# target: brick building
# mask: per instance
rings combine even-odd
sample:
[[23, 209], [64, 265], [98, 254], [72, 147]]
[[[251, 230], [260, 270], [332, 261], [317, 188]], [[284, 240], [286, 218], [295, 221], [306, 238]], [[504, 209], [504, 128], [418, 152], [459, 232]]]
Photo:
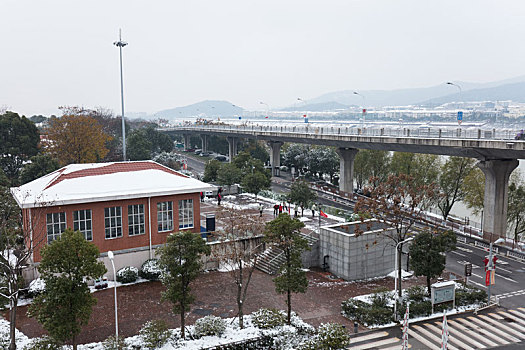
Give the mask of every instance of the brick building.
[[115, 253], [115, 263], [117, 268], [129, 265], [139, 267], [147, 259], [153, 257], [155, 248], [165, 242], [168, 234], [182, 230], [200, 231], [200, 192], [209, 191], [211, 186], [198, 180], [191, 178], [152, 161], [100, 163], [86, 164], [72, 164], [19, 187], [12, 188], [11, 192], [22, 210], [24, 227], [30, 234], [31, 240], [27, 243], [35, 246], [27, 277], [32, 280], [36, 272], [34, 268], [41, 258], [39, 249], [58, 237], [67, 228], [81, 231], [86, 239], [94, 243], [100, 249], [102, 260], [110, 267], [106, 252], [110, 250]]

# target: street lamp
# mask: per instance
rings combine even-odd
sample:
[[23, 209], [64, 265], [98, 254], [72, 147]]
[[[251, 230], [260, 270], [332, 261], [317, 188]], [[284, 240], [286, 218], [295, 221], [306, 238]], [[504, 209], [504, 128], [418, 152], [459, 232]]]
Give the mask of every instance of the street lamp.
[[462, 101], [462, 89], [460, 85], [449, 81], [450, 82], [446, 82], [447, 85], [456, 86], [458, 88], [459, 92], [459, 98], [461, 103]]
[[260, 104], [265, 105], [266, 107], [266, 118], [270, 117], [269, 116], [269, 105], [266, 103], [261, 101]]
[[[413, 237], [410, 237], [396, 244], [395, 259], [395, 296], [394, 313], [394, 317], [397, 321], [397, 308], [398, 296], [397, 289], [398, 269], [398, 258], [399, 246], [414, 239]], [[401, 276], [398, 277], [401, 278]], [[400, 284], [401, 286], [401, 281]]]
[[354, 95], [358, 95], [362, 97], [363, 101], [363, 114], [362, 112], [363, 120], [363, 124], [365, 124], [366, 110], [366, 100], [365, 96], [356, 91], [353, 92]]
[[116, 339], [118, 339], [118, 317], [117, 296], [117, 287], [116, 274], [114, 262], [114, 255], [112, 251], [108, 251], [108, 258], [110, 259], [112, 266], [113, 270], [114, 284], [114, 289], [115, 319], [115, 329]]
[[123, 160], [126, 161], [126, 148], [125, 125], [124, 108], [123, 85], [123, 81], [122, 58], [122, 48], [129, 44], [128, 43], [121, 40], [121, 31], [119, 28], [119, 40], [113, 43], [115, 46], [119, 47], [120, 55], [120, 64], [121, 96], [121, 100], [122, 122], [122, 132], [123, 154]]
[[[306, 107], [307, 103], [304, 99], [298, 97], [297, 100], [298, 101], [299, 101], [303, 102]], [[305, 116], [304, 114], [305, 118], [307, 118], [307, 112], [306, 110], [305, 112], [306, 113]], [[308, 119], [304, 119], [306, 120]]]

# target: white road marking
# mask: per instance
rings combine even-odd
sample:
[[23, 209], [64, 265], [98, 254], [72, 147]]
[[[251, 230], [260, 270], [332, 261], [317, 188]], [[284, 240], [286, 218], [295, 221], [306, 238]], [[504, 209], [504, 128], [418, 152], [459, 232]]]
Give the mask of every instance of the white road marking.
[[525, 334], [516, 330], [515, 329], [500, 322], [495, 320], [494, 314], [489, 314], [493, 317], [489, 317], [484, 315], [477, 315], [481, 318], [487, 322], [492, 323], [494, 326], [505, 329], [506, 332], [509, 333], [513, 334], [515, 337], [525, 339]]
[[[454, 337], [452, 333], [449, 332], [449, 349], [450, 347], [450, 343], [452, 343], [459, 346], [460, 348], [469, 350], [470, 349], [474, 350], [475, 349], [471, 347], [460, 340]], [[428, 328], [433, 329], [433, 331], [439, 333], [437, 334], [441, 334], [442, 330], [442, 325], [438, 326], [434, 324], [425, 324]], [[436, 323], [440, 325], [440, 322]]]
[[373, 349], [383, 345], [391, 345], [392, 343], [396, 343], [400, 341], [400, 339], [396, 338], [388, 338], [386, 339], [377, 341], [348, 348], [348, 349], [357, 350]]
[[[496, 333], [501, 337], [503, 337], [515, 343], [520, 342], [520, 339], [513, 336], [490, 324], [472, 316], [470, 316], [467, 318], [480, 326], [484, 329], [490, 328], [489, 329], [489, 330], [484, 332], [485, 334], [489, 334]], [[500, 323], [499, 326], [503, 326]], [[507, 328], [506, 326], [503, 328]]]
[[484, 279], [484, 277], [480, 275], [472, 273], [472, 276], [478, 277], [479, 278]]
[[[487, 348], [488, 347], [483, 344], [482, 344], [477, 341], [466, 335], [461, 331], [456, 328], [454, 323], [450, 324], [449, 322], [450, 326], [448, 327], [449, 333], [449, 339], [452, 341], [457, 343], [462, 347], [468, 348], [470, 346], [467, 344], [463, 342], [469, 342], [474, 345], [477, 349]], [[436, 325], [442, 329], [444, 327], [443, 326], [442, 322], [437, 322]], [[456, 338], [461, 338], [462, 340], [461, 342], [459, 339]]]
[[[486, 337], [482, 336], [475, 331], [466, 327], [461, 323], [457, 322], [458, 318], [453, 320], [448, 320], [448, 324], [459, 330], [460, 332], [468, 337], [472, 337], [477, 339], [478, 341], [486, 343], [489, 346], [493, 347], [499, 345]], [[485, 347], [487, 346], [477, 345], [481, 347]]]
[[[458, 321], [464, 325], [481, 333], [486, 337], [488, 338], [492, 338], [493, 341], [503, 345], [510, 344], [510, 342], [492, 333], [488, 332], [483, 328], [476, 324], [466, 319], [461, 318], [457, 318], [454, 320]], [[489, 340], [487, 338], [487, 342], [487, 344]]]
[[388, 333], [384, 331], [380, 332], [375, 332], [361, 336], [351, 338], [351, 343], [355, 343], [367, 340], [388, 336]]
[[501, 267], [497, 267], [497, 270], [499, 270], [509, 273], [514, 273], [512, 271], [505, 269]]
[[512, 279], [511, 278], [496, 274], [496, 277], [502, 278], [509, 281], [514, 283], [518, 283], [518, 282]]
[[466, 255], [455, 251], [451, 251], [451, 253], [456, 254], [463, 257], [468, 257]]
[[470, 249], [457, 246], [456, 248], [463, 251], [470, 253], [471, 253], [474, 251]]
[[[410, 337], [411, 337], [417, 340], [427, 347], [431, 350], [438, 350], [442, 349], [438, 346], [437, 346], [432, 342], [428, 340], [424, 337], [417, 333], [409, 327], [408, 329], [409, 339], [409, 343], [410, 341]], [[441, 342], [439, 338], [439, 340], [439, 345]]]

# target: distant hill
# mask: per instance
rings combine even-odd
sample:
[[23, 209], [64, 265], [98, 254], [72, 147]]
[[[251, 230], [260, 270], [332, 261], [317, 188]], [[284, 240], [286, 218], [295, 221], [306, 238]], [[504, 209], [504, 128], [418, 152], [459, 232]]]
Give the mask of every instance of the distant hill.
[[[417, 88], [390, 90], [358, 90], [361, 95], [365, 96], [365, 100], [360, 96], [354, 94], [354, 90], [347, 90], [328, 93], [312, 99], [307, 100], [311, 104], [316, 104], [336, 102], [345, 105], [359, 105], [374, 106], [378, 107], [387, 106], [412, 105], [424, 103], [432, 103], [432, 104], [458, 101], [460, 99], [458, 89], [454, 86], [447, 85], [445, 82], [442, 84], [424, 88]], [[491, 101], [504, 100], [511, 100], [519, 102], [525, 101], [525, 94], [522, 93], [525, 86], [525, 76], [521, 76], [514, 78], [495, 82], [483, 83], [455, 82], [462, 87], [462, 100], [466, 101], [493, 100]]]
[[223, 117], [229, 117], [243, 114], [244, 109], [235, 105], [227, 101], [221, 101], [208, 100], [189, 105], [160, 111], [154, 114], [156, 118], [174, 119], [199, 116], [204, 118]]
[[352, 106], [337, 102], [329, 101], [330, 102], [314, 103], [302, 104], [285, 108], [279, 110], [283, 111], [334, 111], [347, 109]]

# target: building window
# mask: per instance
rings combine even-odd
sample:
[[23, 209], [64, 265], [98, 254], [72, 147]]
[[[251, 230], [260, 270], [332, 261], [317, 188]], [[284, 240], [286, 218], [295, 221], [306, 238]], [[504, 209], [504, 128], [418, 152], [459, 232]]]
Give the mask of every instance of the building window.
[[92, 231], [92, 213], [90, 209], [85, 210], [79, 210], [73, 212], [73, 221], [74, 231], [80, 231], [84, 236], [86, 240], [91, 241], [93, 240]]
[[110, 239], [122, 236], [122, 220], [121, 207], [111, 207], [104, 209], [105, 215], [105, 238]]
[[136, 205], [128, 205], [128, 226], [129, 232], [128, 230], [130, 236], [144, 234], [145, 232], [145, 226], [144, 207], [143, 203]]
[[193, 218], [193, 200], [191, 199], [188, 199], [184, 200], [179, 200], [179, 228], [192, 228], [194, 227]]
[[161, 202], [157, 203], [157, 214], [158, 232], [167, 231], [173, 230], [173, 203], [170, 201], [166, 202]]
[[60, 237], [63, 232], [65, 231], [66, 227], [66, 217], [65, 212], [55, 213], [47, 214], [46, 217], [47, 234], [47, 238], [48, 244]]

